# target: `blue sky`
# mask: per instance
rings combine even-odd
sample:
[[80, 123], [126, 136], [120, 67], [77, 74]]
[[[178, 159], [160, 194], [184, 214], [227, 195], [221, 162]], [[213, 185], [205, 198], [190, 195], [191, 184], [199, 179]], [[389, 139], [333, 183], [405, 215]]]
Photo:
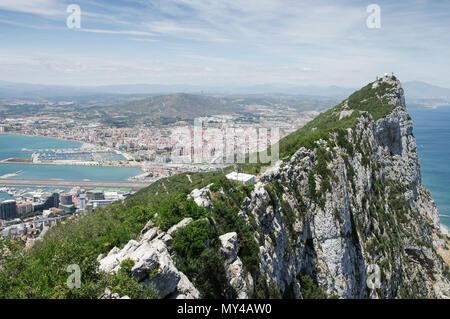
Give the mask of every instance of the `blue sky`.
[[[303, 85], [336, 85], [346, 87], [358, 87], [387, 72], [394, 72], [403, 81], [419, 80], [450, 88], [450, 1], [368, 1], [228, 0], [104, 0], [0, 0], [0, 80], [18, 82], [73, 85], [133, 84], [137, 83], [213, 85], [217, 86], [270, 84]], [[70, 29], [66, 26], [67, 6], [72, 3], [81, 6], [81, 29]], [[381, 29], [367, 28], [367, 5], [377, 3], [381, 9]]]

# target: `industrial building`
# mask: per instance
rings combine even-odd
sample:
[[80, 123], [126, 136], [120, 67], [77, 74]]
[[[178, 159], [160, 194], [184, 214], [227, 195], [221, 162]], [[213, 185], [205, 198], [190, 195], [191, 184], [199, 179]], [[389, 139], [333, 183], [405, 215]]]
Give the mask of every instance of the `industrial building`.
[[47, 193], [48, 194], [41, 197], [45, 198], [45, 196], [47, 196], [45, 200], [37, 204], [34, 204], [33, 211], [41, 211], [49, 209], [52, 207], [58, 207], [59, 205], [59, 194], [55, 192], [51, 194]]
[[232, 172], [227, 175], [226, 176], [227, 179], [236, 181], [240, 182], [244, 184], [254, 184], [255, 182], [255, 176], [250, 174], [240, 173], [236, 172]]
[[1, 220], [5, 220], [12, 219], [16, 217], [16, 201], [14, 200], [7, 200], [0, 203], [0, 218]]
[[82, 193], [79, 197], [79, 209], [81, 210], [85, 210], [87, 201], [86, 198], [87, 197], [83, 194]]
[[105, 199], [103, 191], [93, 190], [89, 190], [91, 191], [87, 191], [86, 195], [88, 200], [103, 200]]
[[73, 205], [72, 194], [65, 193], [60, 195], [59, 200], [60, 204], [65, 205]]
[[30, 202], [25, 202], [23, 203], [17, 203], [16, 206], [16, 216], [20, 217], [28, 214], [33, 212], [33, 204]]

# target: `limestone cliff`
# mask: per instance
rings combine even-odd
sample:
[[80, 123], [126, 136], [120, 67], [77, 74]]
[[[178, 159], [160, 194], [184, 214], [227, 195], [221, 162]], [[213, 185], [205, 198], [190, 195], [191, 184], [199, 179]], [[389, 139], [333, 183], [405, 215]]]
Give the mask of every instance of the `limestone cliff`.
[[[251, 231], [252, 239], [258, 244], [257, 263], [253, 268], [239, 252], [243, 249], [247, 255], [248, 240], [239, 239], [242, 229], [219, 234], [218, 248], [223, 259], [228, 297], [245, 298], [258, 296], [296, 298], [310, 298], [312, 289], [319, 296], [346, 298], [450, 298], [449, 267], [436, 250], [448, 249], [446, 242], [448, 238], [440, 232], [438, 212], [429, 192], [421, 183], [420, 164], [411, 120], [406, 110], [402, 86], [395, 77], [385, 77], [371, 84], [320, 116], [302, 131], [280, 142], [283, 159], [258, 176], [252, 191], [240, 201], [238, 217]], [[119, 266], [121, 259], [130, 258], [136, 262], [132, 273], [144, 284], [154, 283], [162, 297], [197, 298], [200, 294], [188, 277], [177, 270], [171, 245], [175, 231], [189, 224], [192, 220], [184, 220], [173, 229], [163, 232], [151, 223], [139, 242], [133, 240], [121, 250], [117, 249], [100, 258], [101, 269], [110, 272]], [[208, 221], [216, 228], [221, 214], [214, 215], [214, 207], [223, 196], [232, 196], [237, 191], [211, 185], [199, 190], [195, 189], [189, 196], [213, 215]], [[311, 136], [309, 140], [301, 142], [302, 136]], [[372, 273], [379, 276], [379, 282], [373, 279]], [[265, 289], [270, 295], [260, 293]]]

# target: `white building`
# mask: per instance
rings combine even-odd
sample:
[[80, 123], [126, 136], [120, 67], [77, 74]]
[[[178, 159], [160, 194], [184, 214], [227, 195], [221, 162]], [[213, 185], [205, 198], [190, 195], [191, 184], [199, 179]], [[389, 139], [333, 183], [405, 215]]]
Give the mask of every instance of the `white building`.
[[90, 200], [89, 202], [92, 206], [94, 209], [99, 206], [105, 206], [109, 204], [114, 202], [115, 201], [108, 199], [109, 200], [104, 199], [106, 200]]
[[244, 184], [254, 184], [255, 182], [255, 177], [254, 175], [242, 173], [233, 172], [226, 175], [226, 177], [227, 179], [236, 181], [240, 182]]
[[86, 196], [83, 194], [79, 196], [79, 209], [81, 210], [85, 210], [86, 206]]

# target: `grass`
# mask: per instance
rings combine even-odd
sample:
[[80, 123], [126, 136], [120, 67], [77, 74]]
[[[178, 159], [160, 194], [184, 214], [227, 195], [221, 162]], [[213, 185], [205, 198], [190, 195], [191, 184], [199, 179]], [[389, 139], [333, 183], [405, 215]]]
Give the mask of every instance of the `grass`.
[[[389, 104], [387, 99], [382, 97], [395, 89], [393, 85], [384, 82], [374, 89], [372, 87], [373, 83], [369, 84], [360, 90], [352, 94], [348, 99], [348, 108], [344, 108], [345, 101], [330, 109], [320, 114], [313, 120], [306, 125], [295, 132], [281, 139], [279, 143], [280, 158], [291, 156], [301, 147], [305, 147], [310, 149], [314, 149], [318, 146], [316, 142], [320, 139], [328, 141], [331, 133], [341, 131], [355, 127], [360, 117], [366, 114], [370, 114], [375, 121], [391, 113], [396, 105]], [[340, 118], [341, 112], [345, 110], [353, 110], [352, 114], [346, 117]]]

